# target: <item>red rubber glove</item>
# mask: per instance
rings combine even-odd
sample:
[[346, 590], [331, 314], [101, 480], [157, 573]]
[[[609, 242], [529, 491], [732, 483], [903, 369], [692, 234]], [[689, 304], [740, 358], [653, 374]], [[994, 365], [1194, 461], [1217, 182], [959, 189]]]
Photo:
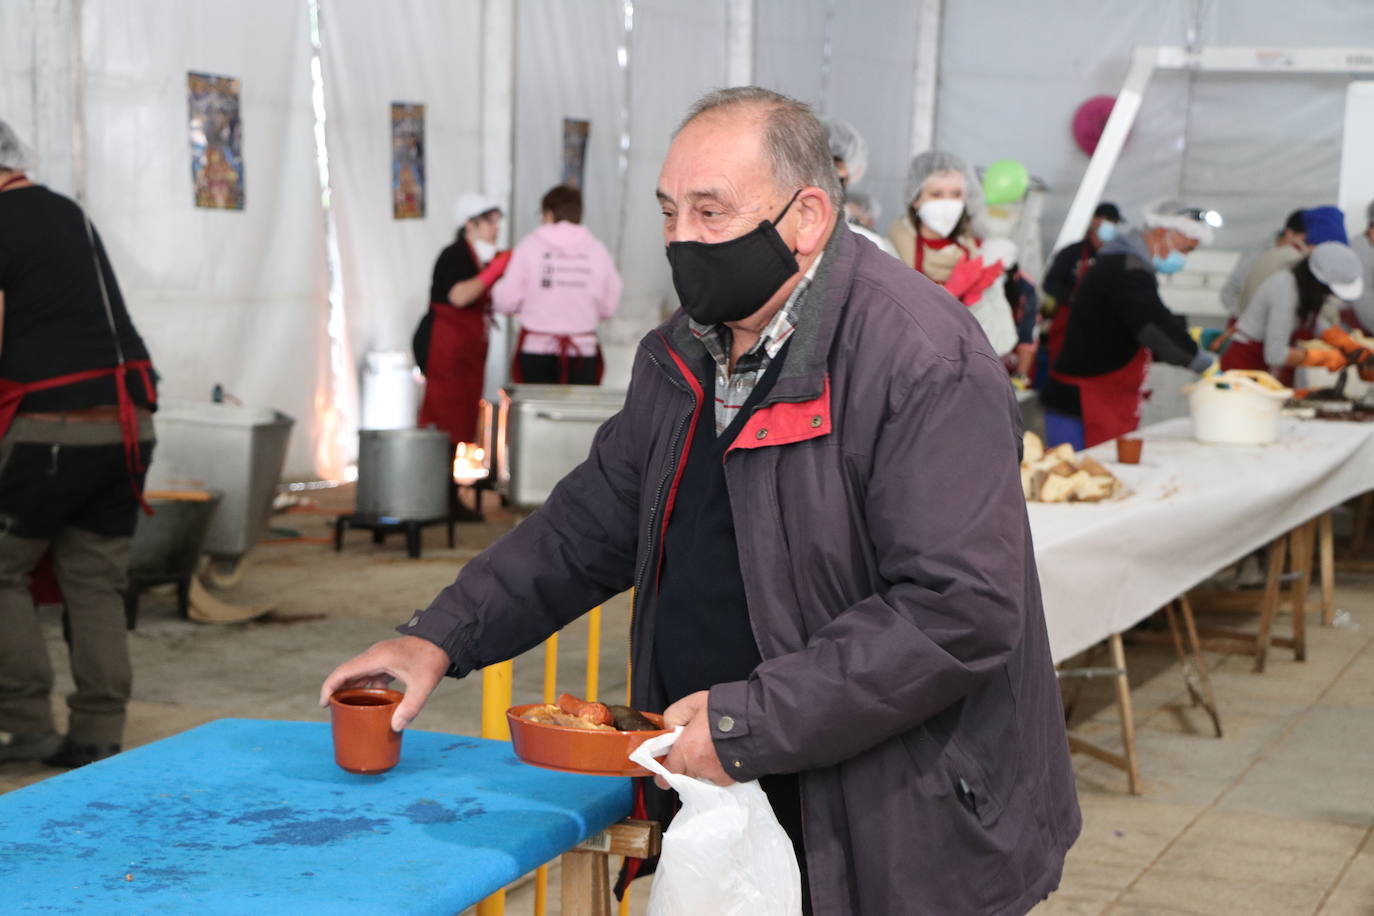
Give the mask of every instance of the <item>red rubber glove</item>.
[[1302, 366], [1322, 368], [1332, 372], [1338, 372], [1348, 364], [1345, 355], [1338, 350], [1322, 349], [1311, 349], [1306, 351], [1300, 364]]
[[972, 265], [971, 276], [962, 292], [955, 297], [968, 307], [976, 305], [988, 288], [1001, 279], [1004, 273], [1000, 262], [996, 262], [990, 266], [983, 267], [981, 257], [969, 262], [962, 262]]
[[485, 289], [489, 289], [504, 273], [512, 256], [512, 250], [505, 250], [497, 253], [489, 263], [478, 272], [477, 277], [482, 283]]
[[956, 264], [944, 285], [947, 291], [956, 298], [962, 301], [963, 297], [972, 284], [977, 280], [982, 271], [982, 263], [981, 258], [969, 259], [965, 257]]

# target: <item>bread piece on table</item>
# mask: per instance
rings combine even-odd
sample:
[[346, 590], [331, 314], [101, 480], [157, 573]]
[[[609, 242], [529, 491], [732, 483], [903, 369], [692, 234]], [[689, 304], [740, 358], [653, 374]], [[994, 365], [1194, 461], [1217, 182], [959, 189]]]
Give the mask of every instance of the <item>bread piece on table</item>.
[[1102, 464], [1093, 458], [1085, 455], [1081, 457], [1080, 465], [1081, 469], [1087, 472], [1094, 477], [1112, 476], [1109, 470], [1105, 468]]
[[1075, 452], [1072, 446], [1067, 443], [1062, 443], [1046, 452], [1046, 457], [1054, 457], [1061, 461], [1072, 462], [1075, 458]]
[[1072, 498], [1076, 487], [1072, 477], [1050, 474], [1045, 477], [1039, 492], [1039, 501], [1046, 503], [1067, 502]]
[[1111, 487], [1110, 483], [1104, 485], [1099, 479], [1085, 471], [1081, 471], [1069, 479], [1074, 485], [1074, 498], [1081, 501], [1098, 501], [1104, 499], [1111, 494]]
[[1061, 461], [1048, 469], [1050, 474], [1056, 476], [1070, 477], [1079, 471], [1075, 465], [1068, 461]]
[[1036, 433], [1028, 431], [1023, 434], [1023, 462], [1034, 463], [1044, 457], [1045, 450], [1043, 442]]

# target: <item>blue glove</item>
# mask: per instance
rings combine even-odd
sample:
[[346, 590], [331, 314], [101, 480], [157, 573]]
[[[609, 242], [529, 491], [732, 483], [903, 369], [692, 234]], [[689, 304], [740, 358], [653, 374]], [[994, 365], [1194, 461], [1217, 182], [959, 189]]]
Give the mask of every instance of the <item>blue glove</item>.
[[1218, 357], [1213, 353], [1205, 349], [1199, 349], [1188, 366], [1189, 369], [1199, 374], [1204, 374], [1217, 363]]

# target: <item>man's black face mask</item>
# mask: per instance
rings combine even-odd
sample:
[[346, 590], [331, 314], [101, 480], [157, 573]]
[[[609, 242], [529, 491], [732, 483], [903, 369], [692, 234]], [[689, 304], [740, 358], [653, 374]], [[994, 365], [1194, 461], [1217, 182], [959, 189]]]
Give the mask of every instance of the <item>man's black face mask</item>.
[[718, 243], [707, 243], [692, 241], [668, 243], [666, 254], [671, 266], [674, 286], [684, 309], [693, 320], [706, 326], [741, 320], [758, 311], [799, 268], [794, 251], [790, 250], [775, 228], [801, 192], [799, 188], [775, 219], [762, 221], [756, 229], [737, 238]]

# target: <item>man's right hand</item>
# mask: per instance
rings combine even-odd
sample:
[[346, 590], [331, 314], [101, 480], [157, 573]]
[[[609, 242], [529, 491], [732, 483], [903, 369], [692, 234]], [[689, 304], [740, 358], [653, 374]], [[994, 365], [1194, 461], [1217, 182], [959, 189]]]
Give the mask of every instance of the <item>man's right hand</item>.
[[361, 654], [337, 667], [324, 681], [319, 698], [320, 707], [328, 706], [330, 698], [338, 690], [355, 687], [385, 687], [396, 679], [406, 685], [404, 697], [393, 716], [391, 724], [393, 731], [401, 732], [418, 715], [430, 694], [450, 667], [450, 660], [446, 652], [430, 641], [415, 636], [402, 636], [377, 643]]

